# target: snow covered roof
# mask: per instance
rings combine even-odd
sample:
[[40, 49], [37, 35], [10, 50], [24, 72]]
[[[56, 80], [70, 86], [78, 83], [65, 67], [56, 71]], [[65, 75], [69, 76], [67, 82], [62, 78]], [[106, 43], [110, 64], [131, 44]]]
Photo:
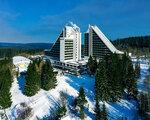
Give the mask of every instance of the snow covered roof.
[[73, 28], [74, 30], [79, 31], [80, 31], [80, 29], [77, 25], [72, 22], [69, 22], [65, 25], [68, 26], [69, 26]]
[[31, 61], [31, 60], [25, 57], [21, 56], [17, 56], [13, 57], [13, 63], [14, 65], [24, 62], [30, 63]]
[[30, 64], [31, 60], [25, 57], [21, 56], [17, 56], [13, 57], [13, 64], [18, 68], [19, 72], [23, 72], [27, 71], [28, 65]]
[[110, 41], [102, 32], [96, 25], [94, 26], [90, 26], [92, 25], [88, 26], [93, 29], [101, 39], [105, 45], [109, 48], [111, 52], [119, 54], [123, 54], [124, 53], [116, 49], [112, 43]]

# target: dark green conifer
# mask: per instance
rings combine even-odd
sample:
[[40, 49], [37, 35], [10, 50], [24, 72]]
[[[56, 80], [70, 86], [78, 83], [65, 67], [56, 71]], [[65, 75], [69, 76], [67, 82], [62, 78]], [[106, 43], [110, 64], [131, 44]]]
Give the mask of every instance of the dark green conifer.
[[96, 98], [95, 110], [94, 109], [95, 115], [95, 120], [101, 120], [101, 111], [99, 103], [97, 99]]
[[103, 61], [102, 60], [99, 64], [96, 76], [95, 85], [95, 90], [97, 99], [103, 101], [108, 101], [109, 100], [109, 96], [110, 92], [109, 94], [110, 88], [108, 82], [107, 74], [106, 71], [105, 66], [105, 62]]
[[90, 56], [88, 60], [87, 66], [89, 71], [91, 75], [94, 75], [96, 71], [97, 67], [97, 61], [95, 57], [94, 61], [92, 56]]
[[137, 79], [140, 78], [140, 64], [137, 60], [137, 63], [135, 65], [135, 76]]
[[26, 77], [25, 76], [26, 80], [25, 85], [24, 94], [28, 96], [32, 96], [36, 94], [40, 88], [40, 80], [39, 75], [36, 68], [36, 64], [33, 62], [29, 64]]
[[10, 91], [12, 80], [11, 72], [10, 72], [9, 68], [6, 67], [6, 68], [0, 71], [1, 75], [0, 80], [0, 107], [2, 107], [2, 109], [5, 109], [11, 106], [12, 102], [11, 99], [11, 95]]
[[108, 120], [107, 117], [107, 112], [106, 108], [105, 103], [103, 103], [102, 108], [101, 115], [101, 119], [99, 120]]
[[56, 119], [60, 120], [64, 115], [66, 115], [67, 110], [65, 106], [60, 106], [57, 111], [56, 114]]
[[135, 73], [132, 63], [131, 59], [128, 65], [127, 72], [127, 77], [126, 81], [127, 85], [128, 94], [135, 99], [137, 98], [138, 91], [137, 90], [137, 82], [135, 78]]
[[74, 102], [75, 106], [74, 104], [75, 108], [77, 105], [79, 108], [80, 118], [83, 120], [85, 116], [84, 111], [84, 106], [87, 102], [86, 97], [85, 99], [85, 94], [84, 89], [85, 88], [81, 87], [80, 86], [79, 95], [75, 100]]
[[57, 82], [56, 77], [56, 76], [53, 71], [53, 69], [51, 65], [51, 62], [50, 61], [46, 61], [44, 65], [42, 66], [41, 79], [41, 88], [45, 90], [49, 90], [53, 88], [55, 88]]
[[85, 116], [84, 110], [84, 106], [80, 106], [80, 119], [83, 120], [84, 120]]
[[83, 107], [86, 102], [87, 104], [87, 101], [85, 97], [85, 94], [84, 89], [85, 88], [81, 87], [80, 86], [79, 95], [77, 98], [77, 106], [81, 107], [82, 105]]

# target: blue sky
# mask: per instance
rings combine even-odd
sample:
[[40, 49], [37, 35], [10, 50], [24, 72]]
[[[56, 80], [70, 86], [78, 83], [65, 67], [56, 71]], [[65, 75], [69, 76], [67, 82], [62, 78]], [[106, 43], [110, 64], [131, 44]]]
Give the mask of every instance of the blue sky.
[[96, 25], [101, 28], [101, 29], [105, 35], [112, 40], [125, 37], [133, 36], [150, 35], [150, 0], [0, 0], [0, 42], [19, 42], [23, 43], [36, 42], [54, 42], [60, 32], [65, 24], [69, 21], [76, 23], [81, 29], [82, 35], [82, 40], [84, 32], [88, 29], [88, 24]]

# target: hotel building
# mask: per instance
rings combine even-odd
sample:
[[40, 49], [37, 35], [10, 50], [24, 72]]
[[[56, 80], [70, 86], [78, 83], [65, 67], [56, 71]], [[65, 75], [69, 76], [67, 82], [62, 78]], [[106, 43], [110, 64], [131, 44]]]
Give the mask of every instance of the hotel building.
[[110, 41], [102, 32], [97, 26], [93, 26], [89, 25], [89, 27], [87, 31], [84, 35], [84, 56], [86, 57], [93, 56], [99, 59], [101, 59], [106, 55], [108, 55], [112, 53], [121, 54], [122, 54], [124, 53], [116, 49], [112, 43]]
[[76, 61], [76, 62], [80, 60], [81, 60], [81, 37], [80, 28], [71, 22], [72, 23], [67, 24], [62, 31], [58, 37], [56, 41], [53, 45], [50, 51], [50, 54], [49, 55], [53, 58], [58, 60], [62, 62], [67, 62]]
[[80, 73], [84, 71], [83, 69], [85, 68], [86, 62], [83, 62], [81, 59], [81, 34], [80, 29], [77, 25], [70, 22], [64, 27], [62, 31], [58, 37], [56, 41], [51, 48], [50, 51], [45, 51], [45, 55], [49, 56], [52, 63], [54, 67], [57, 67], [67, 71], [67, 70], [75, 73], [76, 74]]
[[108, 55], [112, 53], [122, 54], [124, 53], [120, 51], [115, 48], [114, 46], [108, 39], [101, 31], [97, 26], [93, 26], [89, 25], [88, 31], [84, 34], [84, 59], [82, 58], [81, 60], [81, 34], [80, 29], [77, 25], [70, 22], [65, 26], [61, 32], [53, 45], [50, 50], [45, 50], [45, 54], [48, 59], [50, 59], [51, 62], [54, 67], [57, 68], [61, 69], [66, 72], [67, 71], [74, 74], [81, 74], [85, 72], [86, 72], [86, 67], [87, 59], [90, 55], [96, 57], [97, 59], [101, 59], [106, 55]]

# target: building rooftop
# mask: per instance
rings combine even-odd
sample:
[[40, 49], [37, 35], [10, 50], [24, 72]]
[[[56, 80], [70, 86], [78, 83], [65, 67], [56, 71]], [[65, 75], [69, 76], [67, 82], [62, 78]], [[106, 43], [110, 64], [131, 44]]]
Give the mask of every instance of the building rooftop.
[[70, 21], [70, 22], [67, 23], [66, 26], [69, 26], [80, 32], [80, 29], [77, 25]]

